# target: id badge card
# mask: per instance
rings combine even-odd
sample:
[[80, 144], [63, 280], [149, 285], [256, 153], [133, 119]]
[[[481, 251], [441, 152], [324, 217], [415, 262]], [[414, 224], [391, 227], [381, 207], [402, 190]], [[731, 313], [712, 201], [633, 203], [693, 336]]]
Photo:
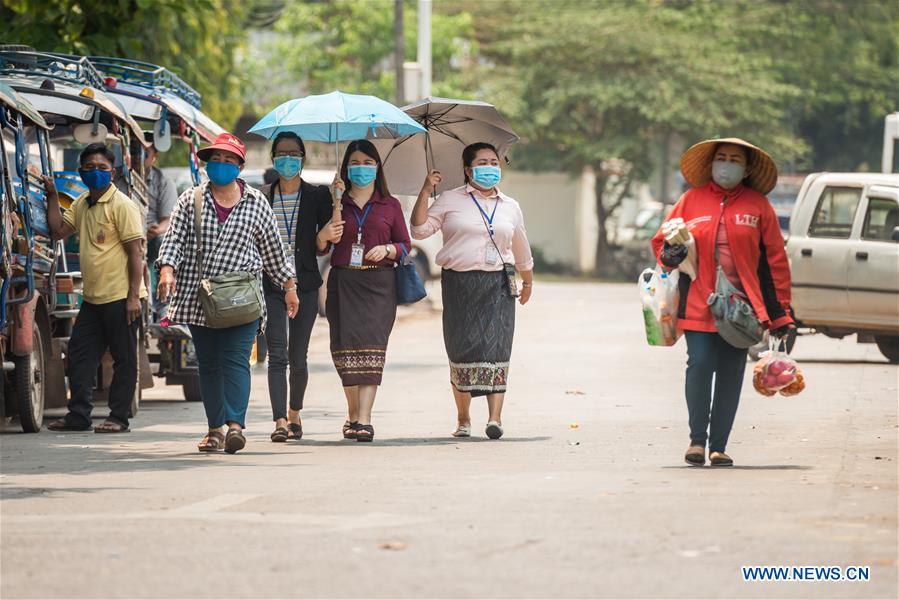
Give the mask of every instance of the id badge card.
[[500, 263], [500, 257], [498, 251], [492, 241], [488, 241], [486, 248], [486, 256], [485, 260], [486, 264], [491, 265], [495, 265]]
[[363, 267], [364, 253], [365, 248], [363, 244], [359, 243], [353, 244], [351, 249], [350, 266], [355, 267]]

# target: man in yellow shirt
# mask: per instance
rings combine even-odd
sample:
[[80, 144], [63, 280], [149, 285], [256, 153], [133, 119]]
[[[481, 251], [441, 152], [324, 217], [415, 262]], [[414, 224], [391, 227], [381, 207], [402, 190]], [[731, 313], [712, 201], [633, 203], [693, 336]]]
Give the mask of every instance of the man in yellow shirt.
[[114, 372], [109, 391], [109, 417], [93, 430], [98, 433], [120, 433], [129, 431], [130, 410], [138, 379], [137, 343], [142, 311], [141, 300], [148, 296], [143, 281], [143, 244], [144, 234], [138, 206], [112, 184], [115, 156], [103, 143], [88, 145], [80, 155], [80, 176], [89, 189], [88, 195], [78, 199], [62, 215], [57, 194], [52, 178], [44, 177], [47, 194], [49, 227], [54, 241], [78, 233], [84, 300], [74, 326], [68, 348], [68, 376], [71, 393], [66, 418], [49, 423], [48, 429], [59, 431], [86, 431], [91, 429], [92, 392], [99, 362], [108, 347], [114, 361]]

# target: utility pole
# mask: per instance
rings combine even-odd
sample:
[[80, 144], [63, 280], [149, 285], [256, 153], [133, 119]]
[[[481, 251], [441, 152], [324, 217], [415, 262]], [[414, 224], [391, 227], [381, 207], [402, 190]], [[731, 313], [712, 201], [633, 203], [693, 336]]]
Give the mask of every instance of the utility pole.
[[397, 106], [401, 106], [406, 103], [405, 90], [405, 75], [404, 71], [405, 53], [404, 25], [403, 18], [403, 0], [394, 0], [394, 39], [395, 47], [394, 51], [395, 73], [395, 86], [396, 102]]
[[419, 0], [418, 5], [418, 34], [417, 61], [421, 70], [421, 98], [431, 97], [432, 65], [431, 42], [431, 26], [432, 0]]

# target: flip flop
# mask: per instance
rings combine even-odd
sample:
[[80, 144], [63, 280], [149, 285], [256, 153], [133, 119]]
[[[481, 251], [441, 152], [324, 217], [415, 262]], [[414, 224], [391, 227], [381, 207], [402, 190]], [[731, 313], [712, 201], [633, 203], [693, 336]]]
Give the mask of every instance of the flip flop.
[[66, 432], [83, 432], [92, 430], [91, 426], [81, 427], [69, 424], [65, 419], [59, 419], [49, 423], [47, 426], [48, 430]]
[[130, 428], [115, 421], [107, 420], [100, 425], [93, 428], [94, 432], [100, 434], [107, 434], [126, 433], [130, 432]]

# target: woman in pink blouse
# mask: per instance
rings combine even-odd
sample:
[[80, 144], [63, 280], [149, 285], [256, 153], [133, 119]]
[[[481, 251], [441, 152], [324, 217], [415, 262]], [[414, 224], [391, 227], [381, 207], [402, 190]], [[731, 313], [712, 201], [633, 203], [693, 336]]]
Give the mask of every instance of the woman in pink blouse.
[[[428, 209], [428, 199], [442, 179], [440, 173], [433, 170], [426, 178], [411, 217], [413, 238], [424, 239], [442, 230], [444, 245], [435, 260], [442, 269], [443, 322], [444, 340], [450, 364], [450, 375], [458, 416], [454, 437], [469, 437], [471, 430], [470, 404], [473, 396], [487, 396], [489, 414], [486, 433], [491, 440], [503, 436], [501, 413], [507, 384], [515, 320], [515, 296], [523, 306], [530, 298], [533, 287], [533, 261], [520, 205], [497, 188], [502, 176], [498, 152], [491, 144], [477, 143], [464, 148], [462, 159], [466, 185], [443, 192]], [[516, 268], [523, 281], [519, 297], [514, 274]]]
[[395, 261], [412, 247], [399, 200], [389, 194], [383, 172], [381, 159], [374, 145], [366, 140], [356, 140], [347, 147], [340, 172], [334, 182], [335, 189], [343, 190], [341, 220], [327, 224], [317, 235], [317, 248], [322, 253], [332, 243], [331, 269], [327, 284], [326, 314], [329, 321], [332, 359], [342, 381], [348, 405], [348, 417], [343, 429], [344, 438], [370, 443], [374, 437], [371, 414], [378, 387], [381, 383], [388, 341], [396, 316]]

